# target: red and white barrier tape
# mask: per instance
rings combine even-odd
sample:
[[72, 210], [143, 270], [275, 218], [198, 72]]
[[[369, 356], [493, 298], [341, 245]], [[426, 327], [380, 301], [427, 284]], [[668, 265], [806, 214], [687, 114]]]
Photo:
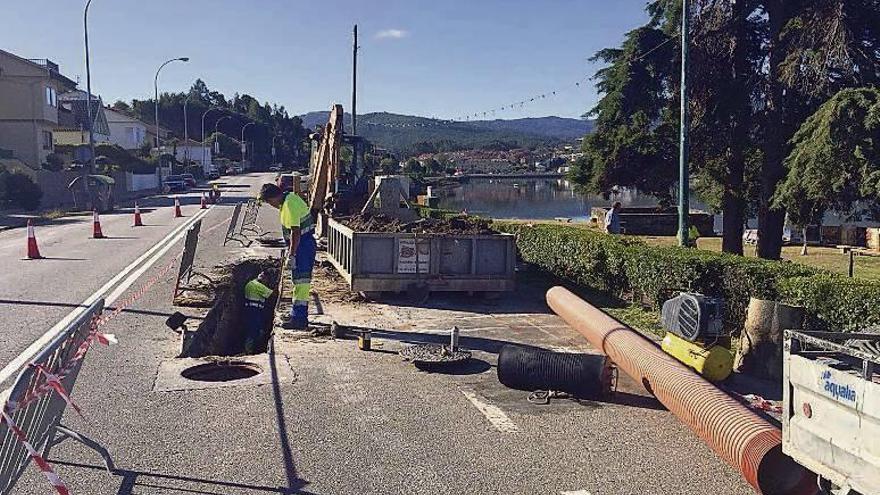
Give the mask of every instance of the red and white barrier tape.
[[101, 333], [97, 328], [109, 322], [142, 297], [174, 267], [181, 255], [178, 255], [139, 289], [117, 304], [113, 310], [105, 315], [94, 317], [90, 323], [89, 333], [73, 355], [58, 372], [53, 374], [41, 364], [29, 363], [45, 381], [33, 387], [31, 391], [18, 401], [8, 401], [0, 413], [0, 424], [5, 422], [16, 438], [25, 448], [40, 470], [59, 495], [71, 495], [62, 479], [54, 471], [49, 463], [40, 455], [29, 441], [25, 433], [16, 425], [11, 416], [17, 410], [39, 399], [46, 394], [53, 391], [59, 394], [66, 403], [82, 416], [82, 411], [70, 398], [68, 391], [64, 389], [63, 380], [85, 356], [92, 344], [96, 341], [105, 345], [118, 343], [114, 335]]

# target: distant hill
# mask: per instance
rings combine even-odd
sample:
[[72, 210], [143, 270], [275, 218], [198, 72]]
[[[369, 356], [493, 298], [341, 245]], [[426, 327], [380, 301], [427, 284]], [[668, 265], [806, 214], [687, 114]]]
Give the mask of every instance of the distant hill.
[[[548, 117], [466, 122], [433, 119], [422, 117], [379, 112], [358, 115], [358, 130], [360, 134], [375, 144], [396, 153], [425, 151], [425, 143], [430, 143], [440, 151], [489, 147], [526, 147], [557, 144], [572, 141], [592, 131], [593, 122], [568, 118]], [[327, 122], [329, 112], [311, 112], [300, 116], [305, 127], [312, 129]], [[346, 126], [350, 125], [350, 114], [346, 113], [344, 119]]]

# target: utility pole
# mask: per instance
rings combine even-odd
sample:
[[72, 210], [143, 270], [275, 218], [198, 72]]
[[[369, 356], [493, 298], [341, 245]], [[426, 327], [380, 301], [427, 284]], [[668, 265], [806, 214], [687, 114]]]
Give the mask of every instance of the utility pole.
[[681, 41], [681, 72], [680, 105], [680, 160], [679, 183], [679, 202], [678, 207], [679, 213], [678, 240], [680, 246], [690, 246], [689, 231], [689, 135], [688, 102], [687, 98], [688, 66], [689, 24], [690, 11], [689, 0], [682, 0]]
[[352, 106], [351, 110], [352, 126], [352, 135], [357, 135], [357, 130], [356, 124], [357, 122], [356, 99], [357, 95], [357, 64], [358, 42], [358, 29], [356, 23], [353, 28], [353, 55], [352, 78]]
[[94, 124], [97, 116], [97, 112], [93, 117], [92, 104], [91, 79], [90, 72], [90, 59], [88, 29], [88, 12], [92, 0], [88, 0], [85, 6], [84, 13], [84, 34], [85, 56], [87, 87], [87, 117], [89, 122], [88, 126], [89, 136], [90, 160], [90, 173], [95, 175], [96, 171], [95, 143], [94, 134]]
[[358, 36], [357, 23], [353, 27], [353, 46], [352, 59], [353, 63], [352, 68], [352, 106], [351, 110], [352, 126], [352, 149], [353, 147], [351, 170], [356, 177], [357, 173], [358, 159], [357, 122], [357, 110], [356, 106], [357, 90], [357, 68], [358, 40]]

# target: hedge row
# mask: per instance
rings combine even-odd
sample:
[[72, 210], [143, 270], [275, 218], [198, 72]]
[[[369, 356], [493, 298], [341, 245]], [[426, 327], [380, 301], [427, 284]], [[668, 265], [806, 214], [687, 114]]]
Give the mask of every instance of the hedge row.
[[586, 229], [559, 225], [529, 225], [498, 222], [492, 225], [498, 230], [515, 234], [521, 258], [573, 283], [592, 287], [657, 308], [680, 291], [692, 291], [725, 298], [726, 325], [733, 333], [742, 328], [750, 297], [778, 300], [807, 307], [813, 327], [851, 331], [873, 324], [880, 324], [880, 282], [856, 281], [796, 263], [771, 261], [676, 247], [662, 247], [650, 246], [635, 238], [612, 236]]

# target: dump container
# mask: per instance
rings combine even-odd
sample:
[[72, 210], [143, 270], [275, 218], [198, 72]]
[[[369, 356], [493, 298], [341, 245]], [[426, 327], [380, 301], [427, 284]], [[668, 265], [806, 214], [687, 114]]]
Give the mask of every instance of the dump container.
[[327, 251], [329, 259], [354, 292], [400, 292], [415, 287], [426, 288], [430, 291], [500, 292], [514, 290], [516, 259], [514, 237], [509, 234], [488, 234], [468, 235], [446, 234], [380, 233], [357, 232], [335, 219], [329, 219], [327, 225]]

